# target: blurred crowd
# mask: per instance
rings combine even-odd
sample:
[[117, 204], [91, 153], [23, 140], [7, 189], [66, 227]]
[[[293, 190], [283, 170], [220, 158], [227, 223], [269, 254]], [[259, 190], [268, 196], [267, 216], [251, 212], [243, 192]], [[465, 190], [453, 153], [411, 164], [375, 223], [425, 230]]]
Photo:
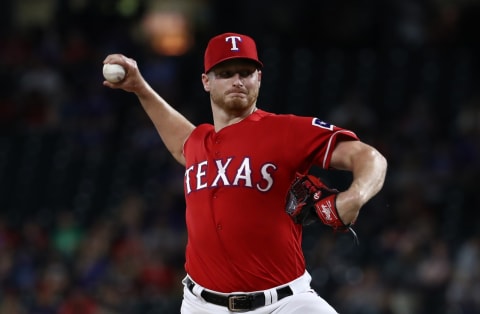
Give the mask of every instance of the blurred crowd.
[[[186, 234], [184, 221], [183, 168], [174, 162], [133, 95], [102, 87], [102, 62], [107, 54], [121, 52], [136, 59], [144, 76], [161, 95], [196, 124], [211, 121], [208, 98], [200, 83], [204, 47], [209, 36], [225, 31], [246, 32], [258, 41], [260, 57], [265, 65], [259, 107], [266, 110], [316, 116], [334, 124], [354, 130], [365, 141], [377, 147], [389, 160], [389, 170], [384, 190], [363, 208], [355, 228], [361, 243], [356, 247], [348, 234], [335, 234], [321, 225], [306, 227], [304, 241], [307, 266], [313, 277], [313, 287], [343, 314], [480, 314], [480, 196], [477, 189], [480, 176], [480, 92], [478, 30], [480, 26], [480, 5], [475, 1], [313, 1], [245, 1], [235, 10], [225, 1], [180, 1], [183, 5], [194, 4], [198, 15], [191, 22], [195, 44], [185, 55], [165, 56], [157, 53], [139, 33], [138, 26], [148, 8], [147, 1], [5, 1], [1, 15], [0, 52], [0, 314], [179, 314]], [[47, 23], [20, 25], [15, 17], [38, 2], [48, 2], [54, 9]], [[112, 10], [119, 3], [137, 3], [134, 14], [123, 16]], [[320, 173], [340, 187], [348, 182], [348, 173]]]

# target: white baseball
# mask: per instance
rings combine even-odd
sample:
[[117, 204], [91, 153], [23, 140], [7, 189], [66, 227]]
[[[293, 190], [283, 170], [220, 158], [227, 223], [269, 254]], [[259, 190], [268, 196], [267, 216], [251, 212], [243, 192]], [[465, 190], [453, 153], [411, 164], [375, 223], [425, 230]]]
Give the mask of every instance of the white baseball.
[[117, 64], [108, 64], [108, 63], [103, 65], [103, 75], [106, 80], [112, 83], [116, 83], [122, 81], [124, 78], [126, 73], [124, 68], [121, 65]]

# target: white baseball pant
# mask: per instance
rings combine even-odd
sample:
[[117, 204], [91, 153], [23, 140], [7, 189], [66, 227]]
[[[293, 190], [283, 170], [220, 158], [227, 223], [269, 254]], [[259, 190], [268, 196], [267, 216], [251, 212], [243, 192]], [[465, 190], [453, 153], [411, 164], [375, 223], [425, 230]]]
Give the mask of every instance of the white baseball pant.
[[[304, 314], [338, 314], [337, 311], [313, 290], [310, 285], [311, 279], [310, 274], [306, 271], [302, 276], [285, 285], [262, 291], [256, 291], [264, 293], [266, 302], [265, 305], [249, 311], [238, 311], [243, 313], [258, 314], [291, 314], [295, 313]], [[193, 282], [187, 275], [182, 282], [184, 285], [184, 293], [181, 308], [181, 314], [218, 314], [233, 313], [227, 307], [210, 303], [202, 298], [201, 293], [204, 290], [224, 296], [233, 295], [229, 294], [221, 293], [206, 289], [195, 283], [194, 287], [190, 290], [187, 285], [188, 282]], [[287, 296], [280, 300], [277, 300], [277, 289], [281, 288], [287, 286], [289, 286], [293, 293], [291, 296]]]

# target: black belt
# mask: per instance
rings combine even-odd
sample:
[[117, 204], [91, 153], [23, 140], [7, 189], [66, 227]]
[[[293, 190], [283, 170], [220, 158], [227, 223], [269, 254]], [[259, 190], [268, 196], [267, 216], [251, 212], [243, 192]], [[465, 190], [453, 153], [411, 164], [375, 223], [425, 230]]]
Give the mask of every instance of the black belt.
[[[242, 294], [232, 294], [227, 296], [214, 293], [206, 290], [202, 290], [201, 297], [206, 301], [218, 305], [227, 307], [229, 311], [234, 312], [243, 312], [250, 311], [255, 309], [266, 305], [265, 296], [263, 292], [256, 293]], [[278, 301], [288, 296], [293, 295], [293, 292], [289, 286], [285, 286], [276, 290], [277, 291]], [[189, 290], [193, 293], [194, 286], [196, 285], [187, 277], [187, 286]]]

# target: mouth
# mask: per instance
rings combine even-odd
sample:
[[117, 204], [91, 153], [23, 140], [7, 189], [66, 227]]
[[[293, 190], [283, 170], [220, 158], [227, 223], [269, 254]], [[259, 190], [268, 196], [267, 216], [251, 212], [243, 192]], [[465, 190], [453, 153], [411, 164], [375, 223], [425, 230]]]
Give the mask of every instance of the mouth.
[[236, 94], [230, 94], [228, 97], [229, 100], [234, 102], [243, 103], [247, 101], [247, 97], [243, 94], [239, 93], [234, 93]]
[[233, 91], [229, 91], [227, 94], [228, 96], [233, 97], [240, 97], [242, 98], [246, 96], [246, 93], [244, 91], [234, 90]]
[[227, 93], [228, 94], [247, 94], [245, 93], [247, 92], [242, 89], [230, 89], [232, 90], [228, 90]]

